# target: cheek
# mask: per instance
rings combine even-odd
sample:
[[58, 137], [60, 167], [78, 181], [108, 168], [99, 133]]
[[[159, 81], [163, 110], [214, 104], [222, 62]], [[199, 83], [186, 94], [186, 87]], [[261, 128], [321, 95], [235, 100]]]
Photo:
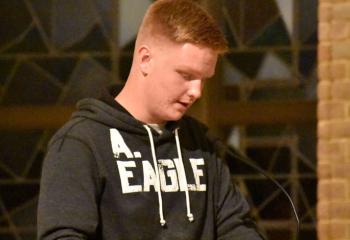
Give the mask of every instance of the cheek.
[[165, 66], [158, 66], [157, 71], [153, 72], [152, 76], [150, 80], [151, 81], [149, 90], [150, 90], [149, 96], [154, 99], [151, 101], [162, 103], [170, 103], [176, 100], [182, 96], [186, 91], [186, 83], [177, 72], [169, 67], [164, 65]]
[[175, 80], [177, 79], [166, 79], [168, 80], [167, 82], [163, 82], [161, 91], [162, 91], [161, 95], [162, 94], [164, 101], [171, 102], [177, 101], [183, 94], [182, 88], [178, 81]]
[[179, 84], [176, 78], [172, 75], [168, 73], [168, 74], [159, 75], [156, 81], [157, 86], [156, 87], [159, 92], [159, 95], [164, 96], [162, 97], [168, 98], [176, 95], [177, 89], [179, 85]]

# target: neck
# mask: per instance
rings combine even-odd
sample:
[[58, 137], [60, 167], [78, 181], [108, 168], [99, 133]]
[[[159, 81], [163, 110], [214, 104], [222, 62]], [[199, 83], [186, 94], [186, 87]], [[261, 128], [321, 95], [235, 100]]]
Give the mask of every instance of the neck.
[[123, 89], [121, 91], [114, 99], [121, 105], [136, 119], [144, 123], [151, 124], [165, 124], [165, 122], [160, 122], [154, 121], [151, 117], [147, 115], [146, 106], [144, 106], [145, 100], [143, 93], [143, 89], [142, 85], [144, 81], [143, 79], [137, 78], [130, 74]]

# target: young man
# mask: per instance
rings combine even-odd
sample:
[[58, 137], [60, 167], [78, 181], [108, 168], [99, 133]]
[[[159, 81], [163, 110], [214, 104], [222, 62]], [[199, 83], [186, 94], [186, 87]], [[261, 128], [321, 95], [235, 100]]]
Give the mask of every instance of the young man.
[[217, 157], [213, 146], [206, 136], [206, 128], [193, 119], [184, 116], [187, 109], [200, 97], [205, 80], [213, 76], [218, 55], [226, 50], [226, 41], [211, 17], [197, 5], [187, 0], [159, 0], [152, 4], [146, 14], [139, 31], [136, 42], [133, 61], [129, 76], [124, 87], [115, 98], [106, 98], [102, 101], [95, 99], [84, 99], [78, 103], [79, 110], [73, 114], [72, 118], [52, 139], [44, 162], [38, 210], [38, 239], [102, 239], [107, 240], [130, 239], [225, 239], [255, 240], [260, 238], [248, 216], [249, 207], [239, 191], [232, 185], [229, 171]]

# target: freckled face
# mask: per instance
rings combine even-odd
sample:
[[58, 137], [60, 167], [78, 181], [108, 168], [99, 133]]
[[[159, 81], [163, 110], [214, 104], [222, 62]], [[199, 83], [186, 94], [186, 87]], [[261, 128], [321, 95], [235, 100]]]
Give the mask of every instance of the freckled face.
[[213, 76], [215, 71], [218, 55], [216, 52], [209, 48], [199, 46], [189, 43], [178, 44], [172, 43], [158, 49], [152, 53], [151, 63], [147, 78], [147, 84], [145, 88], [146, 103], [144, 103], [145, 109], [149, 118], [148, 122], [157, 123], [162, 123], [173, 120], [179, 120], [196, 100], [200, 98], [205, 80]]

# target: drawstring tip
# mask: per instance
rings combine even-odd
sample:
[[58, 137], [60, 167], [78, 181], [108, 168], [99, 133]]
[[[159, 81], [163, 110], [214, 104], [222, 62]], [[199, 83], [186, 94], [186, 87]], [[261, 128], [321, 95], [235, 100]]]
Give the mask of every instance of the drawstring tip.
[[193, 222], [194, 220], [193, 214], [191, 213], [190, 212], [187, 216], [190, 222]]
[[166, 225], [166, 221], [164, 220], [160, 220], [160, 222], [161, 226], [165, 226]]

